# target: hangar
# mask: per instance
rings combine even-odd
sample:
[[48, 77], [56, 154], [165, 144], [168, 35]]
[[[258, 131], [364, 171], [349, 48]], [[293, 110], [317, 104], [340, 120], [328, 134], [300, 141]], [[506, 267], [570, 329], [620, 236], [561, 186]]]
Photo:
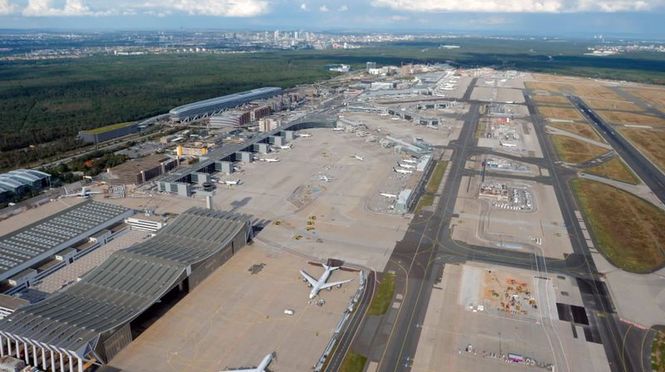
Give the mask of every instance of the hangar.
[[150, 239], [115, 253], [101, 265], [84, 276], [80, 281], [40, 302], [20, 308], [8, 317], [0, 321], [0, 355], [16, 357], [33, 366], [54, 371], [82, 372], [92, 366], [105, 364], [140, 333], [152, 311], [162, 303], [179, 297], [202, 282], [208, 275], [225, 262], [252, 237], [250, 218], [245, 215], [199, 208], [192, 208], [183, 213]]
[[88, 238], [93, 235], [120, 223], [126, 218], [133, 215], [135, 211], [116, 205], [89, 200], [63, 210], [55, 214], [0, 237], [0, 282], [2, 283], [47, 260], [52, 258], [57, 254]]

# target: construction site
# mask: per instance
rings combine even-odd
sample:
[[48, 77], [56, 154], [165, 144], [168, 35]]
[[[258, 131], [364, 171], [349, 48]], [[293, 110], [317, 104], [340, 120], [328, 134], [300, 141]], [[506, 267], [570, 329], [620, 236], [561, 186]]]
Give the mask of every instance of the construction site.
[[567, 234], [557, 200], [552, 186], [530, 181], [488, 177], [483, 182], [480, 176], [464, 176], [462, 180], [455, 208], [456, 217], [452, 220], [453, 239], [475, 245], [530, 252], [548, 257], [563, 258], [572, 252], [572, 247]]
[[492, 149], [498, 152], [502, 152], [510, 155], [541, 158], [542, 156], [542, 151], [535, 134], [533, 124], [527, 120], [519, 119], [512, 119], [509, 117], [492, 117], [488, 116], [482, 118], [479, 124], [479, 133], [478, 146]]
[[412, 369], [419, 371], [437, 370], [438, 366], [461, 371], [512, 371], [516, 370], [537, 371], [610, 371], [602, 344], [586, 335], [585, 315], [569, 319], [559, 310], [573, 308], [584, 314], [584, 308], [580, 307], [581, 295], [574, 281], [567, 277], [550, 275], [546, 273], [473, 263], [461, 265], [446, 265], [444, 272], [430, 299]]

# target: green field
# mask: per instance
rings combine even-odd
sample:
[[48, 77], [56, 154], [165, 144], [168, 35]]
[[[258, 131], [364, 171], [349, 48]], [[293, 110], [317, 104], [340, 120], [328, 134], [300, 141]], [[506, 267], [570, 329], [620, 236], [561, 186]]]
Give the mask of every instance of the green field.
[[651, 363], [652, 371], [657, 372], [665, 372], [665, 330], [660, 329], [657, 333], [653, 341], [652, 348], [651, 359]]
[[415, 209], [416, 212], [420, 211], [422, 208], [427, 207], [432, 205], [434, 200], [435, 194], [437, 192], [440, 185], [447, 166], [447, 162], [443, 161], [438, 161], [425, 188], [425, 192], [421, 196]]
[[383, 274], [383, 276], [375, 294], [368, 310], [368, 315], [381, 315], [385, 314], [389, 307], [394, 293], [395, 285], [395, 274], [389, 273]]
[[605, 162], [600, 165], [590, 168], [585, 169], [585, 172], [599, 176], [608, 178], [626, 183], [635, 185], [639, 183], [639, 179], [635, 175], [621, 159], [617, 157], [615, 157], [610, 160]]
[[443, 161], [438, 161], [434, 169], [426, 187], [426, 192], [434, 194], [438, 191], [447, 167], [447, 162]]
[[652, 204], [631, 194], [613, 187], [598, 182], [580, 179], [573, 179], [572, 187], [588, 226], [593, 235], [596, 248], [615, 266], [628, 272], [641, 273], [650, 273], [665, 266], [665, 212]]
[[349, 351], [346, 356], [340, 368], [340, 372], [363, 372], [365, 365], [367, 361], [367, 357], [359, 354], [352, 351]]

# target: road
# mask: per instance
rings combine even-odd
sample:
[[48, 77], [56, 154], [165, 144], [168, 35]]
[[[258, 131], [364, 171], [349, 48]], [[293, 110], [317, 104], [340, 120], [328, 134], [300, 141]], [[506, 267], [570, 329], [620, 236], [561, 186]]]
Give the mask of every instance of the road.
[[595, 125], [603, 137], [635, 172], [660, 200], [665, 203], [665, 175], [649, 160], [610, 125], [605, 122], [597, 113], [590, 108], [578, 97], [569, 97], [571, 101], [588, 120]]
[[480, 104], [472, 102], [459, 138], [448, 146], [454, 150], [449, 166], [450, 170], [440, 202], [433, 211], [422, 211], [414, 217], [403, 240], [397, 243], [385, 270], [396, 274], [396, 286], [394, 302], [400, 305], [395, 315], [385, 316], [377, 326], [365, 322], [363, 331], [368, 334], [371, 341], [370, 360], [379, 361], [378, 371], [401, 371], [409, 369], [416, 351], [432, 288], [438, 280], [446, 263], [473, 261], [568, 275], [577, 278], [593, 332], [602, 340], [612, 371], [638, 371], [641, 360], [632, 345], [627, 345], [622, 338], [621, 323], [616, 314], [604, 284], [600, 281], [575, 215], [576, 202], [568, 185], [569, 180], [575, 173], [561, 166], [555, 170], [553, 150], [546, 141], [544, 131], [545, 121], [538, 116], [533, 103], [527, 98], [527, 103], [543, 153], [543, 159], [520, 159], [549, 169], [551, 176], [547, 182], [552, 184], [560, 204], [565, 223], [569, 231], [574, 253], [563, 259], [546, 258], [529, 253], [504, 250], [465, 244], [452, 240], [449, 226], [454, 213], [454, 207], [462, 177], [468, 171], [464, 169], [466, 161], [470, 155], [485, 151], [476, 148], [474, 134], [480, 115]]
[[346, 355], [349, 350], [352, 343], [364, 318], [364, 316], [369, 307], [370, 302], [374, 294], [375, 288], [375, 281], [376, 273], [372, 270], [368, 275], [366, 283], [366, 290], [360, 302], [356, 305], [356, 309], [354, 314], [341, 337], [338, 341], [335, 349], [325, 368], [322, 370], [327, 371], [339, 371]]

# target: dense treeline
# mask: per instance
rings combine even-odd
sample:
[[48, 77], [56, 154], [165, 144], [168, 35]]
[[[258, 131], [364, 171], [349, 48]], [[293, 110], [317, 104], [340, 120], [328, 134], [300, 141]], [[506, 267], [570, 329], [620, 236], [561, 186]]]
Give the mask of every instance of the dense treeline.
[[111, 151], [96, 151], [66, 164], [62, 163], [56, 166], [48, 168], [43, 168], [42, 170], [52, 175], [52, 184], [56, 186], [77, 181], [81, 179], [81, 175], [91, 176], [95, 176], [103, 172], [107, 169], [121, 164], [130, 159], [125, 155], [119, 154], [115, 154]]
[[[5, 168], [50, 156], [73, 148], [79, 145], [74, 139], [79, 130], [140, 119], [163, 113], [176, 106], [198, 100], [267, 85], [286, 87], [326, 79], [332, 75], [323, 66], [334, 63], [348, 63], [361, 68], [368, 59], [383, 64], [398, 64], [412, 62], [452, 62], [465, 66], [487, 66], [665, 84], [665, 56], [656, 52], [599, 58], [583, 55], [588, 45], [583, 42], [571, 42], [532, 40], [466, 39], [442, 39], [386, 44], [377, 47], [346, 50], [261, 52], [257, 53], [217, 55], [161, 55], [122, 57], [106, 56], [69, 60], [5, 63], [0, 66], [0, 168]], [[460, 49], [441, 49], [440, 44], [457, 44]]]
[[[19, 149], [1, 152], [0, 157], [0, 170], [14, 169], [22, 166], [28, 164], [51, 158], [82, 146], [85, 145], [80, 142], [74, 137], [64, 137], [57, 140], [42, 144]], [[4, 132], [0, 137], [5, 137]]]
[[4, 64], [0, 70], [0, 111], [2, 115], [0, 122], [0, 152], [17, 149], [66, 137], [75, 137], [79, 130], [149, 117], [185, 103], [266, 85], [274, 85], [285, 87], [327, 78], [331, 76], [318, 61], [305, 59], [293, 60], [282, 54], [259, 53], [218, 56], [202, 56], [198, 55], [178, 56], [97, 57], [78, 60], [27, 62]]

